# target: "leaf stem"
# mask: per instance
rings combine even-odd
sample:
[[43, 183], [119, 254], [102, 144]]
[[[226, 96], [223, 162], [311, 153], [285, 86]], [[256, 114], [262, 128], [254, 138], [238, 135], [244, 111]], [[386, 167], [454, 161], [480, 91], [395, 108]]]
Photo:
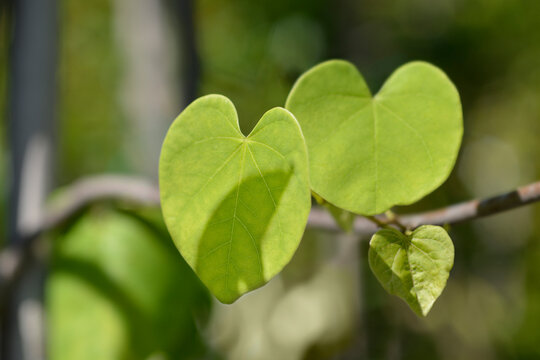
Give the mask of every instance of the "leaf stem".
[[373, 216], [363, 216], [367, 219], [374, 223], [379, 227], [382, 228], [387, 226], [388, 225], [387, 222], [379, 220], [377, 217]]
[[376, 224], [379, 228], [383, 228], [388, 227], [392, 225], [396, 226], [400, 231], [404, 233], [409, 230], [406, 226], [401, 223], [393, 212], [389, 211], [385, 212], [385, 218], [383, 218], [375, 216], [363, 216], [367, 219]]
[[410, 229], [401, 223], [395, 213], [394, 214], [391, 210], [387, 210], [385, 213], [385, 215], [387, 218], [388, 219], [386, 223], [389, 224], [395, 225], [403, 232], [405, 232]]
[[311, 194], [312, 196], [316, 201], [319, 205], [323, 205], [327, 204], [327, 201], [319, 195], [313, 191], [311, 191]]

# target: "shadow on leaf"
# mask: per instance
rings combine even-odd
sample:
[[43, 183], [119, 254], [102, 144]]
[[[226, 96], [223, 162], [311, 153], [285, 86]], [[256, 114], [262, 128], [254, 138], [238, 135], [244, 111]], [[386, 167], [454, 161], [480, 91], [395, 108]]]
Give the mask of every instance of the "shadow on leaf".
[[268, 270], [265, 261], [280, 253], [283, 246], [279, 246], [286, 239], [281, 227], [282, 220], [277, 213], [282, 196], [290, 181], [293, 172], [277, 171], [250, 177], [241, 182], [228, 193], [212, 215], [206, 226], [199, 244], [197, 261], [194, 267], [202, 280], [212, 291], [221, 302], [231, 303], [248, 290], [252, 290], [265, 284], [269, 279]]

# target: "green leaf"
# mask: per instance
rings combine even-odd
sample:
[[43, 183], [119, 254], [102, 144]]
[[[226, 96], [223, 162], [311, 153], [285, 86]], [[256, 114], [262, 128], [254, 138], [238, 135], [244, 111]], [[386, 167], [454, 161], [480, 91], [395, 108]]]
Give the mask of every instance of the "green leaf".
[[304, 230], [311, 205], [306, 145], [300, 127], [292, 114], [283, 108], [274, 108], [265, 113], [247, 138], [240, 131], [235, 107], [227, 98], [219, 95], [209, 95], [196, 100], [181, 113], [171, 126], [162, 147], [159, 174], [162, 209], [167, 226], [178, 249], [203, 282], [221, 302], [232, 303], [241, 295], [263, 285], [279, 272], [290, 260], [298, 246]]
[[334, 219], [339, 226], [346, 232], [351, 232], [353, 228], [355, 217], [356, 215], [350, 212], [335, 206], [331, 203], [325, 202], [323, 205], [328, 211]]
[[395, 205], [407, 205], [415, 202], [435, 189], [446, 180], [454, 165], [461, 142], [462, 132], [462, 111], [458, 92], [452, 83], [440, 69], [424, 62], [411, 62], [396, 70], [374, 98], [363, 78], [353, 64], [340, 60], [331, 60], [316, 66], [300, 77], [289, 94], [286, 106], [297, 118], [302, 128], [308, 146], [312, 189], [334, 205], [359, 214], [370, 215], [381, 213]]
[[445, 286], [454, 260], [454, 249], [453, 244], [448, 234], [442, 227], [428, 225], [417, 228], [409, 235], [405, 235], [393, 228], [383, 229], [377, 232], [370, 241], [369, 258], [369, 263], [373, 272], [386, 291], [402, 298], [419, 315], [426, 316], [435, 301], [439, 297]]
[[125, 359], [138, 360], [153, 358], [183, 359], [195, 357], [203, 349], [193, 315], [210, 304], [209, 295], [190, 269], [178, 254], [166, 232], [163, 237], [161, 229], [164, 225], [157, 210], [153, 220], [96, 206], [71, 224], [64, 234], [54, 241], [50, 273], [46, 285], [46, 302], [48, 318], [48, 358], [55, 360]]

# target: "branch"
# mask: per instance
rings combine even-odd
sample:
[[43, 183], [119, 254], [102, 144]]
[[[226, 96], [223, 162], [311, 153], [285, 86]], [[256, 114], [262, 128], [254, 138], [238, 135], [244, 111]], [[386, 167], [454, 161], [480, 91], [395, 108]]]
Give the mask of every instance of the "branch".
[[[3, 308], [1, 301], [5, 298], [4, 294], [14, 283], [32, 257], [31, 255], [34, 242], [42, 234], [61, 225], [88, 206], [93, 203], [106, 200], [113, 200], [146, 207], [156, 207], [160, 205], [158, 188], [150, 181], [136, 177], [117, 175], [103, 175], [82, 179], [65, 188], [62, 195], [51, 204], [45, 212], [45, 216], [37, 227], [22, 234], [24, 241], [22, 246], [9, 246], [0, 253], [0, 315]], [[380, 215], [376, 219], [382, 224], [391, 224], [397, 222], [412, 229], [425, 224], [439, 225], [454, 224], [502, 212], [521, 206], [540, 201], [540, 181], [519, 188], [513, 191], [486, 199], [474, 200], [453, 205], [436, 210], [415, 214], [396, 216], [394, 220]], [[318, 207], [314, 207], [309, 215], [308, 226], [312, 228], [333, 232], [341, 231], [339, 227], [329, 213]], [[377, 231], [378, 227], [374, 222], [364, 217], [358, 217], [354, 224], [354, 232], [360, 236], [368, 236]]]
[[52, 229], [64, 223], [74, 215], [93, 203], [106, 200], [111, 200], [123, 202], [145, 207], [158, 207], [160, 204], [158, 188], [150, 181], [140, 178], [122, 175], [101, 175], [81, 179], [62, 190], [62, 195], [51, 204], [45, 213], [45, 217], [42, 221], [40, 226], [22, 236], [28, 241], [38, 236], [42, 233]]
[[440, 225], [449, 224], [455, 224], [495, 214], [506, 211], [532, 203], [540, 200], [540, 181], [520, 187], [513, 191], [483, 199], [478, 199], [460, 203], [432, 211], [417, 214], [405, 215], [399, 217], [400, 222], [410, 228], [414, 228], [424, 224]]
[[24, 229], [20, 235], [21, 241], [15, 245], [11, 245], [3, 249], [0, 253], [0, 318], [5, 308], [6, 294], [10, 293], [17, 281], [34, 258], [36, 241], [42, 234], [63, 224], [92, 203], [108, 200], [124, 202], [140, 206], [155, 207], [159, 206], [159, 192], [156, 186], [149, 181], [135, 177], [116, 175], [102, 175], [82, 179], [65, 188], [59, 196], [44, 212], [44, 217], [36, 227]]

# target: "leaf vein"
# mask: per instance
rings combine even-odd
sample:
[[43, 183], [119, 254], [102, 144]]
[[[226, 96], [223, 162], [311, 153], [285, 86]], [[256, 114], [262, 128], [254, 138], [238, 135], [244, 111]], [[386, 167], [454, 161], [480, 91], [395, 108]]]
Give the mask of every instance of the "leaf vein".
[[229, 243], [229, 248], [227, 257], [226, 278], [226, 283], [225, 288], [229, 290], [229, 283], [230, 273], [229, 275], [230, 267], [230, 258], [231, 254], [233, 237], [234, 233], [234, 228], [237, 210], [238, 206], [238, 202], [240, 190], [241, 181], [243, 176], [245, 160], [246, 148], [245, 143], [243, 143], [243, 152], [241, 160], [241, 168], [238, 181], [236, 195], [236, 199], [233, 216], [233, 219], [231, 227], [231, 233]]
[[400, 116], [388, 107], [381, 102], [377, 103], [394, 117], [399, 120], [404, 124], [410, 129], [412, 130], [415, 135], [419, 138], [426, 152], [430, 161], [430, 167], [433, 174], [434, 171], [434, 163], [432, 155], [430, 150], [426, 143], [424, 138], [420, 132], [415, 128], [412, 126]]
[[374, 138], [373, 147], [375, 171], [374, 192], [374, 211], [377, 211], [378, 185], [378, 154], [377, 147], [378, 149], [377, 142], [377, 117], [375, 107], [376, 106], [372, 105], [373, 119], [373, 136]]
[[202, 143], [213, 140], [232, 140], [240, 142], [242, 142], [242, 139], [235, 137], [224, 137], [218, 136], [216, 137], [212, 137], [203, 139], [192, 143], [192, 145], [196, 145], [197, 144]]
[[275, 153], [283, 159], [286, 159], [284, 155], [282, 154], [277, 150], [273, 147], [258, 141], [252, 140], [251, 140], [248, 142], [263, 146], [267, 148]]
[[258, 263], [259, 267], [259, 272], [261, 276], [262, 279], [263, 277], [262, 261], [259, 250], [256, 244], [255, 240], [253, 236], [245, 224], [241, 221], [239, 217], [236, 217], [236, 219], [242, 226], [246, 231], [250, 237], [252, 241], [252, 243], [255, 249], [257, 256]]
[[213, 253], [220, 249], [221, 248], [230, 244], [229, 240], [215, 247], [211, 250], [206, 253], [205, 255], [200, 257], [201, 260], [203, 260], [205, 259]]
[[266, 187], [272, 201], [274, 208], [278, 221], [278, 226], [280, 234], [280, 241], [284, 240], [283, 239], [283, 234], [281, 225], [281, 221], [279, 217], [279, 214], [277, 209], [277, 205], [275, 201], [274, 197], [265, 179], [261, 171], [250, 147], [249, 144], [247, 146], [254, 164], [260, 175]]

